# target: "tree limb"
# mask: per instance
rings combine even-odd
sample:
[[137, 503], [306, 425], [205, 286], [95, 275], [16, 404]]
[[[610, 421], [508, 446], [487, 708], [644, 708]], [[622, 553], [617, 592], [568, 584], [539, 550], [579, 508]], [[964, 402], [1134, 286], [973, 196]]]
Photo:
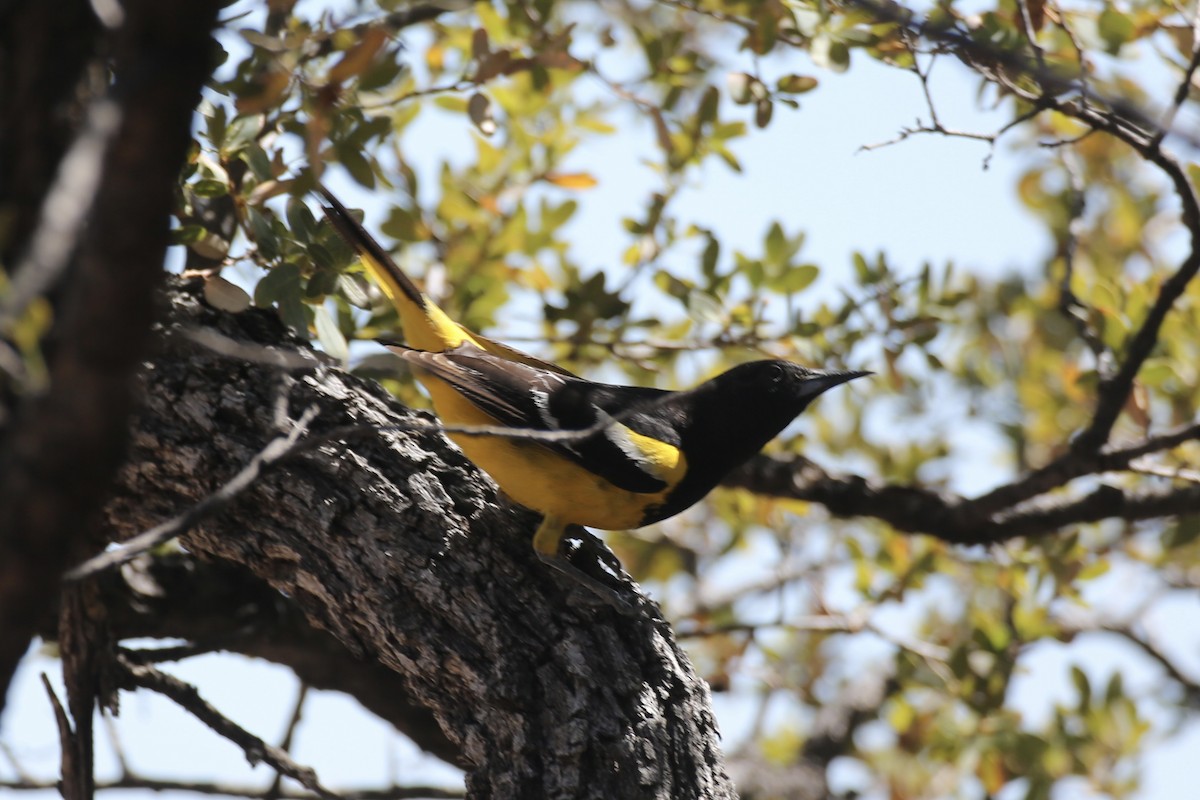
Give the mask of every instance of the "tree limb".
[[[281, 391], [292, 408], [318, 407], [312, 432], [396, 425], [396, 432], [323, 444], [265, 477], [231, 503], [219, 518], [202, 523], [181, 539], [185, 548], [203, 558], [240, 564], [290, 598], [316, 626], [326, 629], [350, 655], [397, 673], [414, 701], [432, 710], [468, 770], [469, 797], [581, 796], [728, 797], [733, 793], [721, 764], [706, 685], [696, 677], [661, 618], [618, 616], [541, 566], [529, 544], [535, 516], [497, 501], [493, 486], [437, 431], [403, 429], [412, 416], [377, 387], [325, 366], [314, 357], [312, 370], [288, 373], [267, 365], [231, 359], [197, 347], [189, 337], [168, 335], [144, 376], [147, 401], [134, 420], [133, 452], [105, 514], [113, 540], [119, 540], [148, 528], [209, 494], [234, 465], [245, 464], [276, 431], [271, 407]], [[273, 315], [255, 311], [230, 316], [202, 306], [195, 283], [171, 295], [171, 331], [209, 325], [231, 339], [298, 349]], [[593, 538], [585, 536], [572, 561], [604, 583], [614, 581]], [[636, 591], [622, 579], [622, 593]]]
[[766, 495], [821, 503], [836, 517], [875, 517], [899, 531], [928, 534], [956, 544], [989, 544], [1017, 537], [1048, 535], [1068, 526], [1116, 518], [1134, 521], [1200, 513], [1200, 485], [1160, 490], [1128, 489], [1102, 484], [1082, 496], [1044, 496], [1035, 501], [1016, 502], [994, 509], [993, 497], [1019, 487], [1013, 494], [1023, 498], [1030, 486], [1040, 486], [1045, 493], [1077, 477], [1105, 471], [1126, 469], [1143, 451], [1167, 449], [1173, 443], [1195, 439], [1200, 432], [1196, 425], [1130, 447], [1093, 456], [1085, 454], [1054, 462], [1055, 471], [1044, 468], [982, 497], [986, 503], [917, 486], [884, 484], [856, 475], [832, 475], [802, 456], [758, 456], [728, 477], [722, 484]]
[[293, 599], [276, 591], [240, 565], [218, 561], [202, 561], [180, 551], [139, 558], [117, 570], [107, 571], [96, 578], [113, 637], [120, 640], [140, 638], [183, 639], [191, 643], [183, 647], [127, 650], [124, 656], [133, 663], [152, 663], [216, 651], [228, 651], [273, 662], [291, 669], [302, 682], [317, 689], [342, 692], [356, 699], [368, 711], [383, 719], [426, 751], [453, 765], [461, 763], [460, 750], [448, 740], [431, 713], [413, 700], [400, 676], [376, 662], [355, 658], [329, 633], [311, 625]]
[[[117, 790], [146, 790], [156, 792], [174, 792], [271, 800], [315, 800], [320, 796], [310, 792], [281, 789], [276, 793], [271, 793], [271, 787], [264, 788], [215, 782], [156, 778], [138, 775], [127, 775], [114, 780], [97, 782], [96, 791]], [[357, 800], [458, 800], [464, 797], [463, 792], [432, 786], [401, 785], [380, 789], [355, 789], [345, 793]], [[57, 790], [58, 782], [28, 778], [9, 781], [0, 781], [0, 788], [12, 791], [38, 791]]]
[[240, 747], [251, 765], [265, 763], [280, 773], [292, 778], [319, 796], [331, 800], [339, 796], [321, 786], [314, 770], [296, 763], [284, 750], [269, 744], [234, 723], [201, 697], [195, 687], [177, 678], [148, 665], [130, 663], [118, 655], [117, 661], [121, 672], [119, 677], [126, 688], [145, 688], [168, 697], [216, 733]]
[[[57, 287], [63, 294], [51, 335], [54, 345], [48, 357], [49, 389], [27, 395], [15, 410], [0, 438], [0, 711], [14, 670], [36, 628], [57, 601], [60, 575], [86, 537], [122, 455], [128, 431], [127, 416], [133, 405], [131, 380], [148, 345], [154, 288], [160, 283], [175, 184], [191, 137], [191, 123], [202, 83], [209, 75], [217, 1], [172, 2], [132, 0], [123, 4], [125, 21], [114, 37], [114, 96], [122, 115], [119, 130], [100, 153], [102, 177], [67, 285]], [[56, 42], [37, 57], [56, 60], [61, 48]], [[0, 161], [25, 156], [9, 152]]]

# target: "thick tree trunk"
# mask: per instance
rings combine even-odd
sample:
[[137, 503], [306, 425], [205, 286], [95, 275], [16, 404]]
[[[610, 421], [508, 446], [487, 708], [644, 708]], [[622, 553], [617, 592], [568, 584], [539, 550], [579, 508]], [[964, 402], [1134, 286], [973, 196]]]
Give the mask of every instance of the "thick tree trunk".
[[[46, 375], [27, 374], [7, 342], [0, 342], [8, 359], [0, 375], [0, 711], [16, 664], [58, 600], [62, 572], [87, 539], [113, 473], [123, 457], [135, 372], [148, 344], [154, 293], [161, 279], [175, 189], [191, 138], [191, 125], [202, 85], [213, 65], [213, 29], [219, 4], [210, 0], [128, 0], [103, 38], [107, 62], [94, 62], [100, 31], [92, 4], [78, 0], [54, 3], [25, 0], [0, 7], [0, 269], [7, 270], [0, 310], [0, 335], [10, 337], [30, 303], [54, 320], [41, 343]], [[105, 96], [104, 103], [85, 102], [91, 90]]]
[[[492, 485], [438, 432], [425, 429], [373, 433], [369, 428], [429, 419], [401, 407], [377, 386], [333, 368], [283, 332], [273, 315], [255, 310], [233, 316], [204, 306], [194, 283], [173, 290], [161, 349], [144, 372], [146, 402], [134, 422], [134, 447], [105, 516], [114, 538], [127, 538], [188, 507], [227, 479], [309, 407], [318, 409], [313, 432], [361, 425], [368, 433], [315, 448], [265, 476], [227, 510], [184, 537], [185, 547], [202, 558], [243, 565], [259, 580], [272, 586], [378, 676], [398, 675], [413, 702], [430, 710], [461, 756], [472, 798], [714, 798], [734, 795], [722, 765], [708, 691], [657, 614], [621, 615], [538, 563], [529, 544], [536, 518], [499, 500]], [[224, 355], [195, 343], [188, 329], [216, 329], [237, 344]], [[604, 551], [588, 536], [575, 558], [582, 566]], [[280, 368], [278, 355], [308, 359], [309, 368]], [[626, 584], [621, 591], [636, 603], [635, 589]]]

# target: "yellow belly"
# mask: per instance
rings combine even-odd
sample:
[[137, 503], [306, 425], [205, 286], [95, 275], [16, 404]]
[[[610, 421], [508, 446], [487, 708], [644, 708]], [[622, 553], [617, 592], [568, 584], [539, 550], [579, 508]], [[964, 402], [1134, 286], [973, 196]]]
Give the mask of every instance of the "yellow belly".
[[[448, 434], [473, 463], [488, 474], [511, 499], [523, 506], [546, 515], [552, 515], [562, 521], [607, 530], [632, 528], [641, 525], [645, 510], [664, 502], [668, 489], [653, 494], [637, 493], [621, 489], [563, 457], [534, 442], [490, 436], [485, 437]], [[430, 394], [439, 417], [444, 423], [456, 425], [494, 425], [495, 421], [443, 382], [426, 374], [419, 376]]]

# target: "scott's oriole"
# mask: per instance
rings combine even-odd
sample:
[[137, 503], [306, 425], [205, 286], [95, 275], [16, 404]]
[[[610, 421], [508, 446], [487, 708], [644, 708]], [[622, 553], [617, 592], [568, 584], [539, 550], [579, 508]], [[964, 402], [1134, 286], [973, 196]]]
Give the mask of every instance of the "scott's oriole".
[[680, 392], [599, 383], [576, 377], [565, 369], [486, 338], [455, 323], [412, 283], [367, 231], [326, 188], [320, 186], [326, 216], [356, 252], [398, 310], [407, 346], [382, 342], [410, 364], [430, 395], [436, 412], [444, 423], [461, 426], [501, 426], [519, 430], [580, 432], [579, 437], [548, 441], [516, 437], [450, 435], [471, 461], [489, 474], [512, 500], [544, 515], [533, 541], [537, 554], [554, 563], [567, 525], [576, 524], [603, 529], [635, 528], [674, 516], [703, 498], [725, 475], [760, 450], [824, 391], [870, 372], [812, 370], [782, 359], [743, 363], [690, 390]]

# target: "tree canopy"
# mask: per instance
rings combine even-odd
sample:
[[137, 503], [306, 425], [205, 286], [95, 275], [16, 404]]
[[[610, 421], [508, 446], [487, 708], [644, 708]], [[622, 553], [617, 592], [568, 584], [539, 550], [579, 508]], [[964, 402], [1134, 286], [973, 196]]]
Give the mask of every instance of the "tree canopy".
[[[33, 634], [60, 640], [76, 742], [88, 737], [92, 703], [136, 685], [186, 700], [187, 688], [113, 642], [136, 635], [189, 640], [196, 652], [227, 649], [285, 664], [309, 685], [346, 691], [426, 749], [465, 768], [468, 796], [605, 796], [567, 783], [632, 759], [647, 796], [1053, 797], [1081, 782], [1100, 796], [1135, 796], [1147, 751], [1196, 725], [1195, 621], [1173, 618], [1200, 590], [1200, 282], [1200, 137], [1196, 133], [1197, 11], [1171, 3], [1058, 4], [1035, 0], [911, 7], [883, 0], [819, 3], [761, 0], [253, 3], [171, 3], [136, 0], [115, 14], [82, 2], [58, 20], [21, 1], [4, 11], [0, 199], [0, 464], [0, 651], [6, 683]], [[453, 319], [599, 380], [679, 389], [757, 356], [878, 374], [831, 395], [696, 509], [653, 527], [601, 537], [663, 612], [638, 624], [603, 609], [556, 608], [568, 591], [542, 575], [515, 595], [533, 611], [494, 598], [487, 570], [540, 570], [522, 549], [536, 522], [502, 502], [424, 417], [387, 403], [373, 379], [413, 410], [429, 405], [399, 362], [369, 343], [400, 328], [395, 312], [319, 212], [310, 193], [320, 180], [368, 209], [367, 223]], [[804, 250], [813, 223], [780, 209], [751, 249], [728, 244], [730, 230], [690, 218], [677, 199], [778, 133], [780, 119], [868, 61], [908, 74], [924, 101], [889, 143], [844, 131], [847, 146], [911, 147], [914, 138], [978, 140], [981, 164], [1014, 163], [1013, 193], [1047, 233], [1007, 272], [855, 252], [847, 264], [817, 263]], [[596, 142], [641, 135], [654, 185], [612, 212], [621, 261], [599, 265], [573, 245], [573, 219], [625, 166], [590, 160]], [[56, 577], [91, 554], [192, 508], [263, 453], [273, 429], [293, 451], [245, 476], [255, 499], [224, 499], [178, 524], [183, 549], [159, 546], [124, 569], [61, 585]], [[1119, 666], [1099, 672], [1081, 656], [1066, 667], [1073, 697], [1032, 714], [1014, 692], [1041, 646], [1097, 642], [1163, 677], [1131, 687]], [[582, 697], [612, 700], [611, 719], [633, 719], [602, 749], [597, 726], [566, 726], [589, 755], [565, 769], [551, 719]], [[931, 69], [968, 75], [997, 125], [971, 131], [950, 126]], [[504, 713], [465, 706], [470, 696], [527, 710], [546, 751], [498, 738]], [[705, 684], [755, 721], [720, 753]], [[227, 609], [251, 606], [271, 641], [233, 641]], [[171, 590], [155, 612], [138, 617], [135, 574]], [[542, 625], [580, 656], [524, 654]], [[89, 793], [90, 758], [79, 744], [63, 784]], [[156, 300], [171, 213], [171, 262], [186, 273]], [[456, 137], [470, 149], [431, 156], [428, 131]], [[653, 716], [637, 717], [640, 685], [664, 688]], [[272, 750], [267, 762], [294, 778], [308, 774]], [[462, 543], [487, 531], [498, 542], [464, 554]], [[588, 694], [608, 674], [629, 686]], [[417, 542], [383, 544], [389, 525]], [[388, 488], [365, 500], [373, 469]], [[586, 536], [581, 551], [604, 560], [602, 546]], [[353, 603], [337, 595], [386, 583]]]

